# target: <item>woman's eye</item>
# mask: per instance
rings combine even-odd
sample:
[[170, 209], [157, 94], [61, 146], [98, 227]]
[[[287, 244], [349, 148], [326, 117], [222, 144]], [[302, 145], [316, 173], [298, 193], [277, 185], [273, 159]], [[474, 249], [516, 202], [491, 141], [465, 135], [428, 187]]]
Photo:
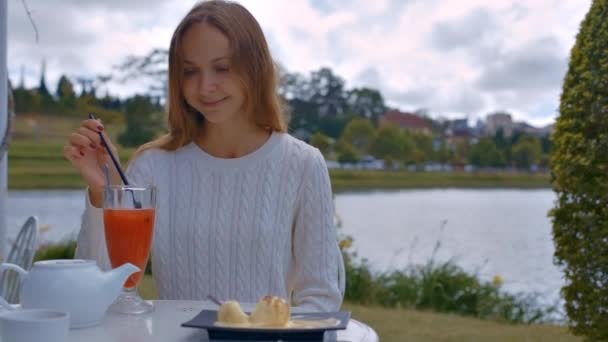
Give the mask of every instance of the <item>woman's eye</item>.
[[229, 71], [229, 67], [216, 67], [216, 71], [219, 72], [227, 72]]
[[195, 74], [196, 73], [196, 69], [185, 69], [183, 72], [184, 75], [186, 76], [190, 76]]

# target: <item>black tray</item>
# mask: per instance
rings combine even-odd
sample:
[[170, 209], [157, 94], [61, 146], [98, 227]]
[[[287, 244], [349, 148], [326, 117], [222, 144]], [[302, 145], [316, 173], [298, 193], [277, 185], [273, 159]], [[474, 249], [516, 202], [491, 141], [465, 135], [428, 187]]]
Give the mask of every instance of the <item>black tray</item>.
[[346, 329], [351, 313], [345, 311], [325, 313], [292, 313], [291, 319], [324, 319], [333, 318], [339, 321], [339, 324], [331, 327], [315, 328], [263, 328], [257, 327], [253, 328], [243, 327], [221, 327], [214, 324], [217, 320], [217, 310], [203, 310], [191, 320], [182, 324], [183, 327], [198, 328], [206, 329], [211, 340], [234, 340], [257, 341], [274, 341], [278, 340], [291, 341], [323, 341], [326, 331], [342, 330]]

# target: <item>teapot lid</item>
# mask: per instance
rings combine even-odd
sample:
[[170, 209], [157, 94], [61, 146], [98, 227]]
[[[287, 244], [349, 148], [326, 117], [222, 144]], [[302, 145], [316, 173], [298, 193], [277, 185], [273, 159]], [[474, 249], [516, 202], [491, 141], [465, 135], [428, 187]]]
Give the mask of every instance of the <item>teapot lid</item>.
[[96, 265], [94, 260], [70, 259], [58, 259], [56, 260], [50, 260], [38, 261], [33, 264], [37, 267], [41, 267], [50, 268], [48, 267], [57, 268], [62, 268], [83, 267], [87, 267]]

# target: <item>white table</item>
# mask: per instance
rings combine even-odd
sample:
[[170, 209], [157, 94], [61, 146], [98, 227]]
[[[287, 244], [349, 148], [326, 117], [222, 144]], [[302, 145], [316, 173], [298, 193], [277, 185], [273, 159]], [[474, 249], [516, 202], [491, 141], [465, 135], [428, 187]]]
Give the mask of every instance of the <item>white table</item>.
[[[180, 342], [209, 341], [206, 330], [181, 327], [181, 324], [191, 319], [204, 309], [218, 309], [215, 304], [205, 301], [172, 301], [159, 300], [153, 301], [155, 308], [153, 313], [141, 315], [133, 315], [107, 314], [100, 325], [88, 328], [70, 330], [68, 341], [73, 342], [162, 342], [171, 341]], [[346, 330], [337, 331], [337, 341], [360, 342], [379, 342], [378, 337], [374, 330], [361, 322], [351, 319]], [[245, 311], [253, 309], [253, 304], [242, 304]]]

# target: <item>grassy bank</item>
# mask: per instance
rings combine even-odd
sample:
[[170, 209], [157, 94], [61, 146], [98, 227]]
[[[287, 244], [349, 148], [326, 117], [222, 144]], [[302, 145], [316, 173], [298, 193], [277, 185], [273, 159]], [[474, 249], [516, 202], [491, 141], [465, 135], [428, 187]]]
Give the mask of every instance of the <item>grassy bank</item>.
[[[429, 188], [444, 188], [448, 187], [467, 188], [535, 188], [549, 187], [549, 176], [544, 174], [506, 173], [473, 173], [455, 172], [451, 173], [392, 171], [331, 170], [330, 174], [334, 191], [378, 189]], [[56, 139], [43, 142], [29, 139], [15, 141], [10, 145], [9, 154], [8, 183], [10, 189], [69, 189], [82, 188], [84, 185], [79, 175], [62, 155], [63, 142]], [[128, 161], [134, 149], [120, 149], [120, 158], [124, 164]]]
[[455, 172], [423, 172], [389, 171], [343, 170], [330, 170], [333, 188], [338, 191], [351, 190], [385, 189], [430, 188], [550, 188], [549, 174], [507, 173], [477, 173]]
[[[62, 141], [52, 140], [44, 142], [39, 142], [31, 140], [17, 140], [12, 142], [9, 148], [8, 161], [8, 181], [9, 189], [69, 189], [82, 188], [84, 185], [79, 174], [63, 156], [62, 152], [64, 144]], [[134, 149], [121, 149], [120, 154], [120, 159], [126, 164]]]

